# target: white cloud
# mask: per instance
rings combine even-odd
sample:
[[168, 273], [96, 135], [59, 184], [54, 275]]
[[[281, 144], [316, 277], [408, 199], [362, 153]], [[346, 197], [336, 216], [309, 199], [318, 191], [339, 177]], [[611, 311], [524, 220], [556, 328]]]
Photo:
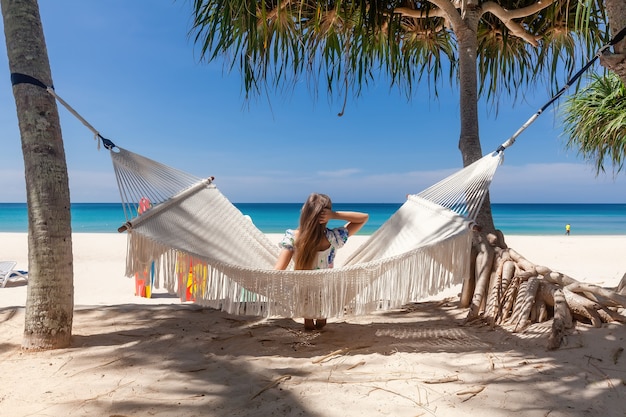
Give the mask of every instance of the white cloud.
[[361, 172], [361, 170], [353, 168], [349, 169], [345, 169], [333, 171], [322, 171], [318, 172], [318, 175], [325, 177], [348, 177], [357, 174]]
[[[71, 202], [119, 202], [120, 198], [116, 180], [113, 171], [109, 172], [68, 171]], [[26, 188], [23, 170], [0, 170], [0, 202], [26, 202]]]
[[100, 172], [80, 171], [70, 170], [68, 173], [69, 179], [71, 202], [120, 202], [120, 195], [113, 169], [109, 172]]
[[[245, 177], [233, 177], [223, 178], [217, 186], [234, 202], [300, 202], [312, 191], [328, 193], [336, 202], [402, 202], [407, 193], [418, 193], [457, 171], [456, 167], [439, 170], [377, 173], [369, 171], [365, 174], [329, 177], [321, 174], [306, 177], [295, 173], [284, 173], [277, 177], [270, 175], [260, 175], [253, 178]], [[559, 164], [531, 164], [519, 166], [502, 166], [497, 169], [490, 191], [492, 202], [527, 203], [551, 202], [556, 203], [614, 203], [626, 201], [626, 178], [620, 176], [614, 180], [611, 176], [601, 176], [597, 178], [592, 168], [583, 164], [557, 163]]]
[[626, 201], [626, 179], [623, 174], [614, 178], [610, 175], [603, 174], [596, 177], [594, 169], [586, 164], [558, 163], [554, 164], [531, 164], [519, 166], [503, 166], [498, 169], [491, 187], [492, 202], [534, 203], [538, 202], [563, 203], [620, 203]]
[[[302, 202], [310, 192], [322, 192], [330, 195], [335, 202], [403, 202], [407, 193], [418, 193], [455, 172], [457, 167], [435, 170], [400, 172], [375, 172], [373, 168], [366, 171], [355, 169], [304, 175], [298, 172], [262, 172], [254, 176], [225, 176], [216, 178], [216, 185], [232, 202]], [[614, 179], [611, 175], [596, 176], [592, 167], [582, 164], [557, 163], [553, 164], [531, 164], [516, 166], [501, 165], [496, 172], [491, 188], [491, 201], [497, 203], [622, 203], [626, 202], [626, 178], [622, 175]], [[107, 172], [69, 171], [72, 202], [116, 202], [120, 199], [113, 171]], [[25, 186], [22, 170], [0, 170], [1, 202], [25, 202]]]
[[10, 170], [5, 169], [0, 171], [0, 202], [26, 202], [26, 191], [24, 174], [23, 170], [12, 169]]

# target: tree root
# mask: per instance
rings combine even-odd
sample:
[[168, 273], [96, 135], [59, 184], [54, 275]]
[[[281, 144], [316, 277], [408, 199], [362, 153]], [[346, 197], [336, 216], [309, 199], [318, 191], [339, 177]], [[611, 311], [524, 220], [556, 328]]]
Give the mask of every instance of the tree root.
[[513, 249], [506, 246], [502, 235], [484, 234], [476, 232], [473, 251], [475, 255], [472, 274], [463, 283], [461, 306], [469, 308], [466, 323], [481, 321], [487, 322], [492, 326], [503, 326], [514, 332], [522, 332], [531, 324], [552, 320], [552, 329], [548, 339], [547, 348], [552, 350], [560, 347], [564, 337], [574, 325], [575, 320], [599, 327], [604, 323], [616, 321], [626, 323], [626, 317], [617, 311], [626, 308], [626, 273], [615, 289], [600, 287], [596, 285], [580, 282], [573, 278], [544, 266], [533, 264]]

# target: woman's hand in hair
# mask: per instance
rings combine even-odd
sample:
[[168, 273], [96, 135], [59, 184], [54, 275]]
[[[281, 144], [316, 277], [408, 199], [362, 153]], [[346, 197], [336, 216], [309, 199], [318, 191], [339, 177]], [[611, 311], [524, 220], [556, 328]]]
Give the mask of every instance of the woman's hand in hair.
[[324, 224], [328, 223], [332, 218], [333, 220], [333, 214], [334, 214], [332, 210], [327, 208], [324, 208], [320, 214], [319, 217], [319, 222], [320, 224]]

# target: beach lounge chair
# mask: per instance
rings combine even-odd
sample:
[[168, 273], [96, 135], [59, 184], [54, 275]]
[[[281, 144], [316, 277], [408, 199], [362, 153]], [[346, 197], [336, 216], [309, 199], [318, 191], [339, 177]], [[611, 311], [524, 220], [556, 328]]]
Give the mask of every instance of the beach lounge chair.
[[3, 288], [7, 285], [8, 282], [13, 282], [21, 280], [28, 281], [28, 273], [25, 271], [20, 271], [14, 269], [16, 262], [10, 261], [0, 261], [0, 287]]

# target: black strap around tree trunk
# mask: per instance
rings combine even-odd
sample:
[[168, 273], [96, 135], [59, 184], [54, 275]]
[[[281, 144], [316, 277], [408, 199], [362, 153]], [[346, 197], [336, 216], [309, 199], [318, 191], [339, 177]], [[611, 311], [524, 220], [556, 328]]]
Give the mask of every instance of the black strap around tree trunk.
[[13, 85], [22, 84], [26, 83], [27, 84], [35, 85], [47, 90], [49, 88], [55, 89], [51, 86], [48, 86], [39, 80], [31, 76], [25, 74], [19, 73], [11, 73], [11, 84]]

